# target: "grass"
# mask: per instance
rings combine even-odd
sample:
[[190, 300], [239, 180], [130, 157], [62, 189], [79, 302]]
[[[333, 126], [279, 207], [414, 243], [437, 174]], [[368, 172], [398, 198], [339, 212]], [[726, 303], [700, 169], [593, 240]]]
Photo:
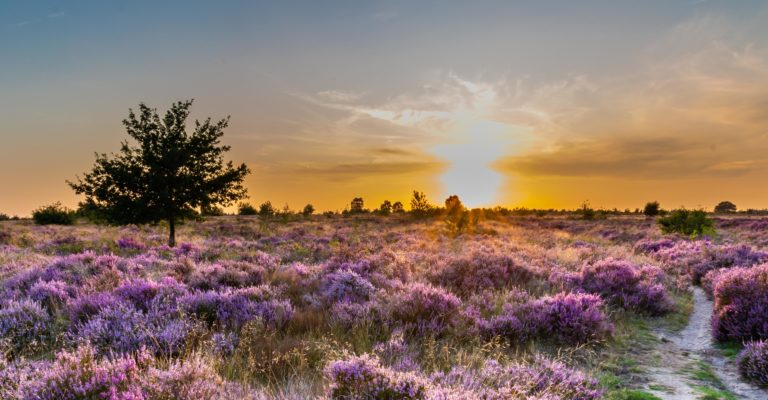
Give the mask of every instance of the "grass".
[[660, 400], [662, 399], [654, 395], [641, 390], [627, 389], [624, 389], [610, 393], [606, 398], [609, 400]]
[[703, 385], [696, 385], [692, 386], [700, 395], [699, 400], [736, 400], [735, 396], [727, 390], [722, 382], [708, 363], [701, 361], [695, 361], [692, 366], [685, 371], [693, 378], [698, 381], [704, 383]]

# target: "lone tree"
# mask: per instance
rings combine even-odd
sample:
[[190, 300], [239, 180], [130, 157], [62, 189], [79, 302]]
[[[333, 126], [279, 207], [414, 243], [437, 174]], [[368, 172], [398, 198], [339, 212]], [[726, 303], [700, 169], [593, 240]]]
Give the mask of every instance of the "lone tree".
[[246, 196], [246, 190], [242, 184], [245, 177], [250, 171], [245, 164], [235, 165], [230, 161], [225, 163], [222, 156], [230, 147], [219, 144], [224, 130], [228, 125], [229, 117], [213, 123], [210, 118], [201, 122], [196, 120], [193, 131], [188, 134], [186, 123], [193, 100], [174, 103], [162, 119], [156, 110], [140, 103], [138, 116], [131, 108], [127, 119], [122, 120], [128, 134], [138, 145], [123, 141], [119, 154], [96, 154], [96, 161], [92, 170], [75, 182], [67, 182], [76, 193], [86, 195], [86, 203], [95, 208], [109, 223], [154, 223], [164, 220], [169, 224], [169, 246], [175, 246], [175, 229], [176, 223], [194, 215], [197, 209], [217, 205], [227, 206]]
[[716, 213], [731, 213], [736, 212], [737, 208], [735, 204], [729, 201], [722, 201], [715, 206], [714, 211]]
[[414, 190], [410, 203], [412, 215], [417, 218], [426, 218], [433, 207], [429, 202], [425, 194], [421, 192]]
[[651, 217], [656, 216], [660, 214], [660, 205], [658, 201], [654, 201], [652, 202], [648, 202], [645, 206], [643, 212], [644, 216]]
[[350, 203], [350, 213], [362, 213], [365, 211], [364, 208], [364, 202], [363, 198], [359, 197], [355, 197]]

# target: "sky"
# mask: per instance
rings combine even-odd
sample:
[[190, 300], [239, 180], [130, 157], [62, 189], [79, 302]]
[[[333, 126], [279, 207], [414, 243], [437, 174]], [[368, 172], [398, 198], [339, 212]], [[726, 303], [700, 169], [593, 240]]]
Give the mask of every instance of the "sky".
[[92, 167], [95, 153], [115, 152], [126, 135], [121, 122], [141, 101], [164, 112], [173, 101], [194, 98], [193, 118], [232, 118], [223, 140], [233, 148], [226, 157], [247, 164], [253, 172], [246, 180], [251, 203], [288, 204], [294, 211], [311, 202], [318, 210], [342, 210], [358, 195], [373, 209], [386, 199], [407, 202], [413, 189], [424, 191], [435, 204], [456, 193], [469, 206], [574, 208], [587, 201], [594, 207], [633, 209], [655, 199], [665, 208], [710, 208], [723, 199], [733, 201], [740, 209], [768, 207], [768, 2], [739, 0], [549, 1], [200, 1], [0, 1], [0, 213], [29, 215], [33, 208], [59, 200], [72, 208], [80, 200], [66, 183]]

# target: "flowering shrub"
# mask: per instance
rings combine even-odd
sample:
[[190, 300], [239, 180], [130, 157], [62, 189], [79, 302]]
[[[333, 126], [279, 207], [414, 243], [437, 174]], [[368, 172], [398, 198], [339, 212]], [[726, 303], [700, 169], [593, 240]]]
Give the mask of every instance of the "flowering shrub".
[[64, 282], [57, 280], [53, 280], [49, 281], [39, 281], [29, 288], [28, 294], [29, 298], [45, 306], [48, 310], [55, 311], [63, 306], [71, 296], [73, 292], [72, 288]]
[[24, 350], [28, 347], [42, 342], [49, 333], [51, 325], [51, 319], [47, 312], [36, 302], [25, 299], [23, 300], [11, 300], [4, 303], [0, 306], [0, 338], [10, 340], [13, 352], [19, 352]]
[[210, 325], [214, 324], [231, 329], [238, 329], [251, 320], [258, 317], [266, 323], [279, 327], [284, 326], [291, 318], [293, 314], [293, 308], [290, 302], [286, 300], [270, 299], [259, 301], [252, 297], [262, 294], [262, 291], [245, 290], [221, 292], [209, 291], [192, 293], [181, 298], [180, 303], [183, 310], [193, 314]]
[[734, 268], [718, 273], [713, 283], [714, 311], [712, 322], [713, 337], [720, 341], [742, 341], [768, 339], [768, 263], [752, 268]]
[[330, 273], [325, 277], [322, 288], [322, 293], [323, 297], [331, 302], [361, 302], [369, 300], [375, 292], [374, 286], [367, 280], [351, 270], [341, 270]]
[[481, 321], [481, 329], [488, 335], [496, 335], [505, 337], [515, 343], [520, 343], [534, 338], [545, 339], [552, 339], [560, 343], [575, 344], [608, 338], [614, 328], [602, 310], [602, 300], [597, 296], [588, 294], [568, 293], [560, 293], [552, 297], [546, 297], [517, 304], [511, 303], [505, 304], [500, 315], [494, 317], [488, 321]]
[[[498, 400], [514, 398], [527, 399], [563, 399], [594, 400], [603, 398], [603, 391], [597, 381], [576, 370], [569, 368], [565, 364], [540, 357], [532, 364], [513, 364], [505, 367], [493, 360], [486, 361], [485, 365], [477, 371], [470, 370], [463, 367], [454, 367], [450, 372], [433, 374], [429, 379], [445, 389], [437, 391], [438, 396], [429, 396], [434, 399], [491, 399]], [[459, 396], [453, 397], [448, 394], [458, 392]]]
[[449, 287], [462, 293], [470, 293], [481, 289], [496, 288], [519, 285], [524, 285], [536, 277], [536, 272], [508, 255], [498, 254], [485, 249], [457, 258], [450, 258], [442, 265], [435, 268], [432, 277], [432, 281], [443, 286]]
[[401, 291], [390, 296], [387, 301], [384, 313], [393, 324], [404, 324], [420, 333], [430, 333], [439, 334], [451, 326], [461, 304], [461, 300], [453, 294], [441, 288], [417, 282], [406, 284]]
[[592, 264], [587, 264], [582, 267], [579, 283], [579, 288], [589, 293], [597, 294], [610, 303], [623, 308], [648, 313], [655, 315], [667, 313], [673, 309], [673, 305], [664, 286], [659, 281], [664, 274], [655, 267], [648, 266], [640, 268], [627, 261], [609, 258]]
[[326, 375], [331, 380], [330, 397], [336, 399], [389, 399], [387, 400], [425, 399], [427, 392], [427, 384], [415, 374], [399, 372], [381, 366], [377, 358], [364, 353], [364, 355], [331, 362], [326, 369]]
[[741, 375], [746, 379], [764, 387], [768, 386], [768, 342], [764, 341], [756, 341], [747, 343], [738, 358], [738, 368]]

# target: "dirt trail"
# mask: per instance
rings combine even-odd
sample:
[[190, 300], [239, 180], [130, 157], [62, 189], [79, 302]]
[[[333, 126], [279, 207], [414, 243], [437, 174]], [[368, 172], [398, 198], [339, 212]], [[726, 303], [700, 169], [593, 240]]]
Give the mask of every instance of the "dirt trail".
[[768, 391], [759, 388], [743, 381], [739, 377], [735, 362], [724, 357], [720, 350], [716, 348], [711, 337], [710, 326], [713, 305], [700, 287], [694, 287], [693, 291], [694, 309], [687, 325], [682, 331], [673, 334], [661, 332], [657, 333], [661, 340], [658, 366], [650, 369], [648, 389], [660, 398], [669, 400], [698, 399], [702, 393], [695, 388], [699, 386], [706, 386], [692, 377], [692, 371], [704, 364], [710, 366], [725, 388], [739, 399], [754, 400], [768, 400]]

